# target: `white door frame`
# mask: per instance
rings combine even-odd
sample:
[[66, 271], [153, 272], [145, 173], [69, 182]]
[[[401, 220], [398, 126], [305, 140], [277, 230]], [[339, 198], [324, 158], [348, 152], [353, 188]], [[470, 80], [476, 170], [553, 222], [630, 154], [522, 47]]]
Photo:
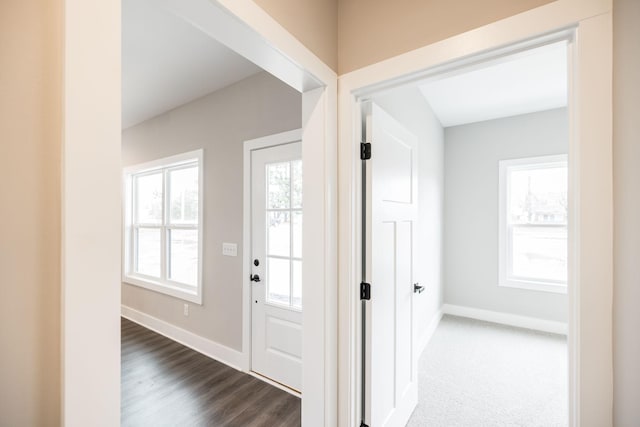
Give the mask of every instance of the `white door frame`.
[[[302, 141], [302, 129], [288, 131], [245, 141], [243, 145], [243, 257], [242, 261], [243, 271], [243, 278], [242, 305], [243, 311], [242, 340], [243, 344], [242, 359], [242, 368], [245, 372], [252, 373], [251, 361], [252, 351], [252, 283], [249, 279], [251, 272], [252, 254], [251, 250], [252, 244], [251, 232], [252, 202], [251, 184], [252, 180], [252, 167], [251, 156], [253, 151], [265, 148], [278, 146], [289, 143]], [[291, 393], [290, 389], [284, 388], [277, 383], [266, 380], [274, 385]], [[267, 380], [261, 375], [260, 379]], [[303, 293], [303, 302], [305, 297]]]
[[569, 425], [573, 427], [610, 426], [612, 422], [612, 226], [612, 68], [611, 64], [612, 48], [611, 5], [610, 0], [558, 0], [549, 4], [341, 76], [339, 80], [339, 173], [340, 179], [339, 212], [339, 283], [340, 295], [339, 359], [340, 383], [339, 426], [358, 426], [360, 421], [360, 312], [359, 289], [361, 266], [361, 162], [359, 156], [359, 144], [361, 140], [361, 102], [369, 94], [439, 73], [464, 66], [536, 43], [547, 35], [566, 34], [574, 39], [569, 53], [573, 63], [570, 72], [570, 190], [574, 196], [570, 212], [571, 221], [569, 256], [569, 393]]
[[[64, 0], [64, 130], [62, 156], [62, 326], [62, 425], [114, 426], [120, 423], [120, 368], [121, 172], [120, 144], [121, 124], [120, 70], [121, 6], [119, 1], [83, 0]], [[305, 297], [315, 302], [303, 312], [303, 335], [325, 339], [303, 340], [303, 388], [302, 421], [305, 426], [337, 425], [337, 154], [336, 131], [337, 75], [252, 0], [161, 0], [162, 5], [302, 93], [302, 146], [305, 175], [304, 192], [311, 196], [306, 200], [303, 230], [306, 241], [315, 243], [303, 247], [303, 258], [315, 260], [303, 266], [303, 290]]]

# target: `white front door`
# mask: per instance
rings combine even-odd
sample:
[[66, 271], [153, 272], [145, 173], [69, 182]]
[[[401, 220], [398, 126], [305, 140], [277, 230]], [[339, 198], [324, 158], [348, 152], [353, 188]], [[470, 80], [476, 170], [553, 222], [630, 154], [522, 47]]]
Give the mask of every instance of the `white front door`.
[[301, 143], [296, 142], [252, 151], [251, 158], [251, 215], [252, 323], [251, 367], [254, 372], [300, 392], [302, 380], [302, 281], [302, 176]]
[[417, 367], [413, 349], [413, 279], [417, 210], [417, 139], [394, 119], [378, 106], [371, 104], [371, 112], [367, 117], [367, 141], [371, 142], [372, 154], [371, 159], [366, 161], [366, 181], [365, 195], [367, 216], [364, 248], [365, 252], [366, 281], [370, 283], [371, 299], [365, 303], [366, 322], [365, 333], [365, 423], [372, 427], [396, 427], [405, 426], [417, 403]]

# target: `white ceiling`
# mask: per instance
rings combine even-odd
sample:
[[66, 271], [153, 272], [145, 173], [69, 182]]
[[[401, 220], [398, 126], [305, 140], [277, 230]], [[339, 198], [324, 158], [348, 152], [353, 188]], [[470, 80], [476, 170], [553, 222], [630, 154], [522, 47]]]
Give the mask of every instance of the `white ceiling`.
[[567, 55], [566, 44], [562, 42], [517, 54], [482, 68], [427, 83], [419, 87], [444, 128], [453, 126], [563, 107], [567, 105]]
[[228, 86], [260, 71], [258, 67], [214, 40], [182, 19], [163, 9], [154, 0], [122, 0], [122, 127], [127, 128], [219, 89]]

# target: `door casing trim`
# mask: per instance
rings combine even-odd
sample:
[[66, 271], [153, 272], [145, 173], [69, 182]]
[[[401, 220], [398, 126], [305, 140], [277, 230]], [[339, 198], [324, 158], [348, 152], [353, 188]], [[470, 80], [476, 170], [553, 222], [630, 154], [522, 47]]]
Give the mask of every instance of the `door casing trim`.
[[339, 245], [341, 256], [339, 261], [340, 317], [339, 336], [340, 350], [339, 371], [347, 373], [340, 377], [339, 425], [356, 426], [359, 421], [360, 384], [359, 321], [361, 317], [358, 290], [360, 278], [361, 206], [359, 144], [361, 140], [361, 102], [374, 92], [381, 92], [432, 75], [441, 74], [497, 54], [504, 54], [555, 38], [571, 35], [573, 42], [569, 54], [573, 61], [571, 66], [570, 117], [571, 128], [570, 143], [571, 192], [575, 196], [569, 213], [574, 219], [570, 232], [570, 272], [574, 285], [569, 291], [569, 298], [572, 302], [569, 314], [569, 348], [570, 426], [609, 426], [612, 421], [612, 340], [611, 317], [612, 285], [612, 257], [611, 74], [611, 2], [607, 0], [586, 2], [571, 0], [558, 0], [553, 3], [349, 73], [339, 78], [339, 170], [340, 182]]
[[[120, 410], [120, 286], [113, 286], [119, 282], [121, 266], [121, 180], [120, 141], [121, 127], [121, 3], [96, 0], [64, 0], [63, 110], [64, 124], [61, 177], [62, 208], [61, 213], [61, 318], [61, 424], [66, 425], [118, 425]], [[310, 279], [304, 292], [318, 300], [305, 314], [303, 324], [305, 336], [324, 336], [325, 340], [307, 340], [303, 342], [303, 357], [312, 364], [303, 374], [303, 390], [307, 399], [302, 409], [302, 420], [304, 425], [337, 425], [337, 211], [337, 74], [252, 0], [159, 0], [160, 4], [211, 37], [223, 39], [224, 44], [302, 93], [303, 157], [314, 160], [305, 168], [309, 192], [315, 196], [308, 203], [310, 210], [304, 232], [315, 243], [304, 256], [318, 260], [302, 273]], [[86, 327], [87, 313], [91, 313], [91, 329]], [[103, 226], [95, 228], [96, 217], [102, 221]], [[87, 398], [100, 404], [86, 406]], [[81, 362], [88, 359], [96, 361], [91, 366]], [[88, 241], [101, 242], [90, 246]]]

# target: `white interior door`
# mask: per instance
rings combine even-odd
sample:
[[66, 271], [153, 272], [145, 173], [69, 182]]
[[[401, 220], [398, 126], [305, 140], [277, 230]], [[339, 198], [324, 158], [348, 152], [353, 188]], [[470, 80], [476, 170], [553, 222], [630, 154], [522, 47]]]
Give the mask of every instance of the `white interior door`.
[[413, 297], [414, 293], [413, 276], [417, 211], [417, 139], [394, 119], [378, 106], [372, 104], [370, 113], [367, 117], [367, 141], [371, 142], [372, 156], [365, 164], [366, 176], [365, 198], [367, 215], [365, 237], [365, 280], [371, 284], [371, 300], [366, 303], [365, 352], [365, 422], [371, 427], [388, 427], [405, 426], [417, 403], [417, 369], [413, 348]]
[[251, 365], [253, 371], [297, 391], [301, 391], [302, 375], [302, 177], [301, 142], [296, 142], [282, 145], [254, 150], [251, 155], [251, 202], [252, 246], [251, 250], [252, 288], [252, 326]]

